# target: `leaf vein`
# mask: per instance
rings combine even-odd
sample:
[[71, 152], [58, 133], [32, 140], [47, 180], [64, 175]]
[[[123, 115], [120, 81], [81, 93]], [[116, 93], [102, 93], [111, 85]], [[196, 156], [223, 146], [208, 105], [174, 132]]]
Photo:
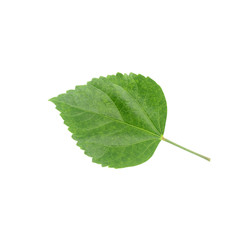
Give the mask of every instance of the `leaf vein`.
[[[156, 131], [160, 134], [160, 133], [156, 127], [153, 123], [148, 114], [147, 113], [136, 99], [125, 89], [121, 86], [115, 83], [111, 83], [118, 86], [124, 90], [133, 100], [134, 101], [136, 102], [145, 115], [149, 120], [152, 124]], [[136, 85], [137, 85], [136, 81], [134, 80], [136, 79], [132, 79], [135, 81]]]
[[154, 136], [159, 138], [161, 137], [160, 134], [158, 135], [145, 129], [132, 125], [123, 121], [121, 121], [117, 119], [115, 119], [106, 115], [95, 112], [84, 110], [86, 109], [82, 109], [78, 107], [62, 101], [56, 100], [54, 101], [57, 102], [65, 104], [73, 108], [79, 109], [79, 110], [94, 114], [99, 115], [114, 121], [122, 124], [127, 125], [133, 128], [135, 128], [139, 130], [143, 131], [149, 134], [154, 135]]

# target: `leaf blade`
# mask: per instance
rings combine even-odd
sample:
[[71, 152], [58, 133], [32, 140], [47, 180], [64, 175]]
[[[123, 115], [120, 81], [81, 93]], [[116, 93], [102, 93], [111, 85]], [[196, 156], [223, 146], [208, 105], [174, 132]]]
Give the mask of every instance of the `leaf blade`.
[[[159, 101], [156, 105], [147, 103], [143, 98], [145, 88], [141, 84], [137, 84], [138, 79], [136, 74], [124, 75], [118, 73], [117, 75], [107, 76], [106, 78], [102, 77], [95, 79], [83, 86], [78, 86], [73, 90], [68, 91], [64, 94], [61, 94], [57, 97], [50, 99], [55, 105], [60, 112], [65, 124], [69, 127], [69, 131], [73, 133], [73, 139], [77, 140], [77, 144], [81, 149], [85, 150], [85, 154], [92, 157], [94, 162], [107, 166], [115, 168], [119, 168], [133, 166], [140, 164], [146, 161], [151, 157], [159, 143], [163, 132], [159, 125], [160, 121], [159, 116], [156, 111], [159, 106]], [[143, 77], [140, 81], [148, 81], [147, 85], [152, 84], [152, 88], [156, 88], [156, 83], [152, 80], [147, 80]], [[159, 87], [157, 91], [151, 91], [153, 94], [153, 98], [160, 98], [159, 93]], [[162, 101], [162, 108], [166, 107], [166, 103]], [[148, 98], [150, 93], [145, 93]]]

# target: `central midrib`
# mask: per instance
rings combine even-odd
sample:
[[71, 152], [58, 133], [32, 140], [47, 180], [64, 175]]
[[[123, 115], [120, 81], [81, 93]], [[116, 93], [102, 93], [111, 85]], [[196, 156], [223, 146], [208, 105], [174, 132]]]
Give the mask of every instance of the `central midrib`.
[[82, 111], [90, 113], [99, 115], [107, 118], [120, 123], [124, 124], [137, 129], [148, 133], [149, 134], [156, 136], [161, 139], [161, 136], [147, 130], [143, 128], [138, 127], [120, 120], [110, 117], [106, 115], [90, 111], [85, 110], [73, 105], [60, 101], [54, 99], [53, 101], [56, 102], [62, 103], [76, 109], [78, 109]]

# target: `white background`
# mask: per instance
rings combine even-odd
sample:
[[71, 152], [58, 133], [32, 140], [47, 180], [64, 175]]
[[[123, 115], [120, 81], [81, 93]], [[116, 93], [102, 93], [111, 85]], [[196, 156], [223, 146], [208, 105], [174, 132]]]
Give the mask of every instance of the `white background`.
[[[120, 240], [125, 239], [172, 240], [181, 239], [185, 240], [240, 239], [240, 153], [239, 149], [240, 123], [239, 105], [240, 101], [240, 4], [239, 0], [163, 1], [124, 1], [95, 1], [20, 1], [2, 0], [0, 4], [0, 100], [1, 104], [0, 131], [1, 140], [0, 161], [0, 240], [17, 239], [43, 239]], [[76, 145], [54, 106], [48, 99], [86, 82], [94, 77], [105, 76], [117, 72], [128, 73], [132, 72], [150, 76], [163, 88], [168, 104], [168, 114], [165, 137], [208, 156], [212, 159], [211, 163], [162, 141], [154, 155], [148, 162], [135, 167], [116, 170], [102, 167], [93, 163]]]

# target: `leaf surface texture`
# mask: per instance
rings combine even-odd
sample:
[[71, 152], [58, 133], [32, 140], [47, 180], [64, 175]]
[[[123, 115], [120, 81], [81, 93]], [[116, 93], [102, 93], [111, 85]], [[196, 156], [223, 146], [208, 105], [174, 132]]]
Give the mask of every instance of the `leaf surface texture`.
[[120, 168], [134, 166], [142, 163], [148, 160], [153, 154], [159, 143], [164, 132], [167, 113], [167, 104], [162, 90], [158, 84], [148, 77], [131, 73], [130, 75], [117, 73], [118, 74], [105, 77], [95, 78], [86, 85], [76, 87], [75, 90], [71, 90], [54, 98], [50, 99], [61, 113], [64, 123], [68, 126], [73, 138], [77, 141], [77, 145], [84, 150], [86, 155], [92, 157], [93, 162], [106, 166], [114, 168]]

